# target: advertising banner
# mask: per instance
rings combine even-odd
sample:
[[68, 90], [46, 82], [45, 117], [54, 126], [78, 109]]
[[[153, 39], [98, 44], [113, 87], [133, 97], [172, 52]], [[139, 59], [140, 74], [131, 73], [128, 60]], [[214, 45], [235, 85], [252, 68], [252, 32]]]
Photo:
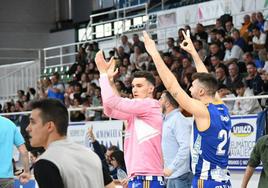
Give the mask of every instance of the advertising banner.
[[231, 118], [232, 124], [231, 134], [230, 153], [229, 160], [228, 164], [230, 169], [244, 169], [247, 165], [248, 160], [250, 156], [250, 154], [255, 144], [256, 138], [256, 132], [257, 124], [256, 126], [257, 115], [252, 115], [254, 116], [234, 116]]

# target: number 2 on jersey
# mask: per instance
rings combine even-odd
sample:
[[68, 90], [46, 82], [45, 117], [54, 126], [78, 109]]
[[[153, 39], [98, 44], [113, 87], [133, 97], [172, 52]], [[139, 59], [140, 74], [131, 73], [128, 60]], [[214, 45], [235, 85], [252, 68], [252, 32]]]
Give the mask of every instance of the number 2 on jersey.
[[223, 141], [219, 144], [217, 148], [217, 153], [215, 154], [219, 155], [223, 155], [225, 154], [225, 150], [223, 148], [227, 142], [228, 138], [228, 135], [226, 130], [221, 130], [218, 135], [218, 139], [223, 139]]

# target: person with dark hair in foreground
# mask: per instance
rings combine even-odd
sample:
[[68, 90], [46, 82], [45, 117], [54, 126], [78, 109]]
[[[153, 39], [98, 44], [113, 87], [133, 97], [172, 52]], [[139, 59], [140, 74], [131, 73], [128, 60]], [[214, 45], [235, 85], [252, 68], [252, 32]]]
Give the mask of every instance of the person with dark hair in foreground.
[[103, 188], [104, 186], [101, 162], [97, 155], [94, 152], [87, 148], [78, 144], [71, 142], [66, 139], [68, 124], [68, 113], [67, 109], [59, 100], [53, 99], [42, 99], [44, 100], [34, 101], [31, 105], [32, 111], [30, 117], [30, 122], [26, 130], [29, 132], [30, 138], [30, 143], [32, 147], [44, 147], [46, 151], [41, 155], [39, 157], [34, 166], [34, 174], [40, 188], [79, 188], [86, 187]]
[[144, 40], [146, 49], [153, 59], [159, 74], [165, 86], [182, 108], [193, 114], [194, 120], [194, 137], [192, 157], [192, 168], [194, 176], [192, 184], [193, 188], [202, 187], [211, 188], [220, 187], [231, 188], [229, 171], [227, 170], [230, 141], [231, 122], [229, 113], [227, 108], [216, 93], [218, 86], [216, 78], [211, 74], [208, 73], [207, 69], [198, 55], [190, 38], [190, 33], [187, 31], [187, 36], [183, 30], [184, 39], [180, 45], [182, 49], [190, 53], [195, 63], [197, 71], [193, 76], [192, 86], [190, 90], [192, 98], [184, 91], [174, 76], [164, 63], [157, 49], [154, 41], [150, 37], [144, 30]]

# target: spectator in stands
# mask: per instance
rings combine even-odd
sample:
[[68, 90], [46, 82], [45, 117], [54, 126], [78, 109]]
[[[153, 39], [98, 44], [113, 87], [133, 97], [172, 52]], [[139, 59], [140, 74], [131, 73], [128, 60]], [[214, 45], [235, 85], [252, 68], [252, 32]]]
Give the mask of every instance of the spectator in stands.
[[214, 73], [217, 67], [218, 68], [220, 66], [225, 66], [220, 60], [218, 56], [214, 55], [213, 57], [212, 55], [210, 59], [212, 67], [211, 68], [211, 69]]
[[86, 45], [88, 46], [85, 47], [85, 52], [86, 50], [88, 62], [91, 62], [89, 61], [94, 60], [96, 53], [93, 49], [93, 45], [94, 44], [90, 43]]
[[64, 90], [65, 92], [64, 84], [60, 82], [60, 77], [59, 73], [55, 72], [55, 74], [54, 72], [51, 78], [52, 85], [53, 86], [48, 89], [48, 98], [54, 98], [60, 100], [64, 102]]
[[141, 53], [145, 53], [146, 52], [144, 44], [144, 42], [143, 42], [139, 39], [139, 35], [137, 34], [133, 34], [132, 38], [133, 40], [133, 50], [135, 54], [135, 48], [136, 46], [139, 47], [139, 48], [141, 52]]
[[256, 26], [259, 28], [260, 32], [265, 33], [267, 30], [268, 32], [268, 23], [264, 18], [262, 13], [261, 12], [257, 12], [256, 15], [257, 22]]
[[198, 40], [200, 40], [204, 42], [207, 42], [208, 36], [207, 32], [205, 30], [204, 26], [200, 23], [199, 22], [196, 26], [195, 38]]
[[251, 21], [254, 26], [256, 26], [258, 22], [257, 19], [257, 13], [255, 12], [254, 11], [251, 15]]
[[[85, 120], [85, 116], [82, 110], [74, 110], [76, 111], [71, 111], [70, 114], [70, 119], [72, 122], [83, 121]], [[77, 96], [76, 95], [73, 101], [73, 105], [70, 106], [71, 109], [76, 108], [82, 108], [81, 101], [82, 103], [82, 101], [81, 97]]]
[[[218, 91], [217, 91], [219, 95], [219, 97], [223, 99], [224, 98], [234, 98], [236, 97], [233, 92], [232, 92], [230, 88], [229, 89], [226, 85], [222, 84], [219, 84]], [[224, 101], [224, 102], [227, 107], [229, 111], [232, 111], [234, 106], [235, 101], [233, 100], [229, 101]]]
[[224, 41], [225, 37], [225, 35], [226, 35], [224, 30], [220, 29], [221, 30], [217, 30], [217, 34], [216, 35], [217, 39], [216, 43], [218, 43], [218, 47], [219, 46], [221, 50], [225, 51]]
[[178, 31], [178, 37], [177, 42], [177, 46], [179, 46], [179, 44], [183, 41], [184, 37], [183, 36], [182, 31], [186, 31], [185, 30], [184, 28], [180, 28]]
[[227, 88], [229, 88], [234, 94], [235, 92], [235, 85], [239, 82], [244, 82], [243, 76], [240, 73], [239, 68], [236, 62], [231, 62], [228, 67], [228, 71], [229, 75], [227, 78], [226, 83]]
[[209, 47], [210, 54], [209, 52], [209, 54], [204, 61], [205, 65], [209, 67], [211, 66], [211, 62], [210, 60], [211, 56], [218, 56], [219, 59], [222, 60], [224, 59], [224, 51], [220, 49], [219, 44], [217, 43], [211, 43]]
[[225, 67], [220, 66], [216, 68], [215, 73], [216, 78], [218, 82], [218, 83], [225, 84], [226, 84], [227, 80], [227, 77], [226, 72], [224, 68]]
[[110, 175], [114, 178], [112, 179], [117, 179], [117, 170], [112, 166], [111, 161], [111, 155], [114, 151], [118, 151], [119, 149], [117, 146], [113, 145], [111, 145], [107, 150], [105, 154], [105, 156], [107, 163], [109, 167]]
[[266, 36], [267, 38], [266, 33], [261, 32], [261, 30], [256, 26], [254, 27], [253, 28], [253, 40], [252, 38], [253, 46], [253, 50], [257, 53], [259, 50], [264, 49], [265, 49], [266, 38]]
[[167, 41], [167, 48], [166, 52], [171, 53], [172, 53], [172, 50], [175, 45], [175, 41], [173, 37], [169, 37]]
[[121, 61], [119, 62], [123, 62], [124, 57], [125, 58], [129, 58], [131, 56], [129, 54], [124, 52], [124, 50], [123, 46], [119, 46], [118, 48], [114, 48], [116, 55], [116, 57]]
[[138, 46], [134, 46], [134, 54], [133, 52], [130, 56], [130, 63], [135, 65], [137, 69], [142, 70], [146, 70], [143, 68], [147, 67], [148, 63], [147, 61], [148, 55], [147, 53], [142, 52], [141, 48]]
[[242, 36], [246, 42], [247, 40], [248, 42], [249, 38], [250, 32], [252, 32], [252, 28], [254, 24], [251, 22], [250, 17], [249, 15], [245, 15], [243, 19], [244, 19], [244, 23], [242, 23], [242, 26], [240, 30], [240, 36]]
[[215, 29], [210, 30], [209, 35], [208, 42], [209, 44], [213, 42], [217, 42], [217, 32], [218, 30], [214, 28]]
[[218, 18], [217, 20], [216, 18], [215, 29], [220, 30], [224, 30], [222, 22], [220, 18]]
[[121, 38], [121, 45], [124, 49], [124, 52], [128, 54], [130, 54], [132, 50], [133, 47], [132, 44], [128, 41], [128, 37], [126, 35], [122, 35]]
[[234, 29], [235, 29], [232, 21], [230, 20], [228, 20], [225, 24], [226, 37], [227, 36], [231, 37], [229, 36], [231, 36]]
[[245, 79], [246, 79], [246, 84], [249, 88], [253, 90], [254, 95], [257, 95], [263, 91], [263, 89], [264, 83], [259, 74], [257, 71], [256, 65], [253, 63], [248, 63], [246, 67], [247, 67], [247, 71], [248, 75]]
[[195, 71], [196, 73], [196, 69], [192, 64], [190, 60], [190, 59], [185, 57], [182, 61], [182, 69], [181, 74], [180, 83], [183, 83], [183, 79], [185, 75], [186, 74], [191, 73], [192, 75]]
[[45, 78], [40, 80], [40, 81], [37, 82], [37, 94], [39, 99], [42, 99], [47, 97], [48, 93], [48, 89], [53, 86], [52, 85], [50, 78], [46, 77]]
[[230, 62], [235, 61], [241, 61], [242, 59], [242, 57], [244, 53], [242, 49], [237, 45], [234, 45], [234, 43], [233, 38], [229, 37], [224, 40], [224, 45], [226, 50], [225, 51], [225, 55], [223, 60], [225, 65], [228, 65]]
[[27, 129], [30, 135], [30, 142], [33, 147], [43, 147], [47, 150], [40, 156], [38, 161], [34, 164], [34, 174], [35, 178], [38, 183], [38, 187], [43, 188], [56, 188], [67, 187], [78, 188], [87, 187], [102, 188], [104, 187], [101, 161], [95, 153], [84, 146], [66, 140], [69, 117], [68, 119], [68, 112], [65, 106], [59, 100], [51, 99], [44, 99], [42, 100], [36, 101], [31, 104], [32, 110], [30, 118], [30, 123]]
[[250, 159], [249, 159], [245, 173], [243, 179], [241, 186], [241, 188], [247, 188], [247, 185], [250, 179], [254, 172], [256, 167], [257, 167], [262, 163], [263, 166], [259, 180], [258, 187], [259, 188], [266, 188], [268, 184], [267, 173], [268, 168], [267, 164], [267, 160], [268, 154], [267, 156], [268, 150], [267, 144], [268, 140], [268, 135], [265, 135], [258, 139], [250, 155]]
[[25, 94], [26, 93], [22, 90], [18, 90], [17, 93], [17, 97], [19, 101], [23, 101], [23, 97]]
[[258, 70], [263, 68], [264, 65], [263, 62], [260, 61], [256, 59], [254, 59], [252, 53], [248, 52], [246, 52], [243, 56], [243, 60], [246, 66], [248, 63], [254, 63], [256, 67]]
[[232, 36], [233, 40], [234, 38], [233, 44], [239, 46], [243, 51], [244, 52], [248, 51], [248, 46], [244, 38], [240, 36], [240, 34], [239, 30], [235, 29], [234, 31], [233, 29]]
[[202, 60], [204, 60], [207, 55], [207, 51], [203, 46], [203, 44], [201, 40], [194, 40], [193, 45], [194, 43], [195, 48], [199, 55]]
[[[257, 99], [236, 99], [235, 102], [233, 109], [231, 112], [231, 114], [236, 115], [240, 115], [255, 114], [261, 111], [262, 110], [260, 105]], [[236, 84], [235, 89], [236, 87], [236, 92], [239, 97], [247, 97], [254, 96], [253, 90], [248, 87], [247, 88], [243, 82], [240, 82]]]

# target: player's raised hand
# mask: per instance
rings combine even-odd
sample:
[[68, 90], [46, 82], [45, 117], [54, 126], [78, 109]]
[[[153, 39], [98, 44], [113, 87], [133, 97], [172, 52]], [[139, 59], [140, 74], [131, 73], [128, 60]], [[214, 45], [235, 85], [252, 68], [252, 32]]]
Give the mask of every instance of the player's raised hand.
[[189, 30], [186, 31], [186, 35], [184, 31], [182, 31], [182, 33], [184, 37], [184, 39], [180, 45], [181, 48], [191, 54], [196, 51], [194, 46], [190, 37], [190, 32]]
[[154, 41], [155, 40], [152, 40], [146, 31], [143, 31], [144, 41], [145, 47], [148, 53], [152, 56], [156, 53], [158, 53], [158, 51], [156, 47], [156, 45]]
[[107, 72], [108, 77], [110, 81], [113, 81], [113, 77], [118, 73], [118, 68], [115, 69], [116, 61], [112, 58], [109, 63], [109, 66]]
[[99, 51], [98, 51], [95, 57], [95, 59], [96, 65], [100, 73], [106, 73], [108, 70], [110, 66], [112, 61], [113, 61], [113, 56], [111, 59], [108, 64], [108, 61], [107, 63], [103, 55], [103, 51], [101, 50]]

